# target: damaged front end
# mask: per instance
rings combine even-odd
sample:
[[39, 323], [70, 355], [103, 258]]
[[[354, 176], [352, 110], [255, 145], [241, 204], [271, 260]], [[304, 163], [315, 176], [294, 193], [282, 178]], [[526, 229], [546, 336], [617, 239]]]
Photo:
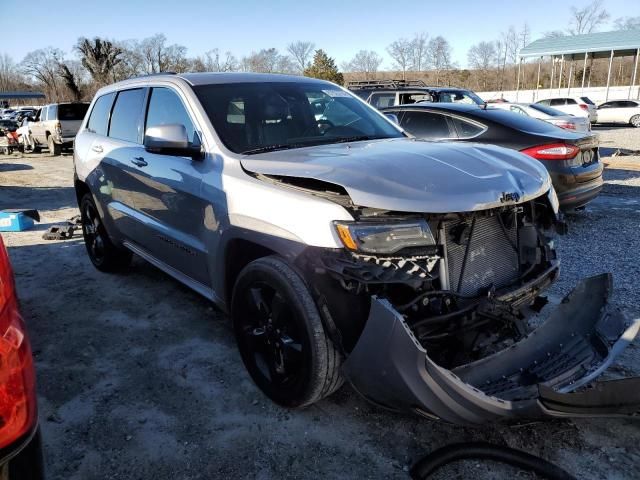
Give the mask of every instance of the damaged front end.
[[[427, 215], [404, 214], [363, 209], [353, 212], [360, 230], [335, 225], [347, 250], [316, 252], [307, 264], [323, 315], [347, 356], [343, 371], [358, 392], [378, 404], [460, 424], [549, 416], [630, 414], [640, 410], [640, 379], [630, 379], [622, 395], [620, 381], [602, 382], [589, 386], [637, 334], [640, 320], [630, 322], [619, 313], [608, 311], [607, 302], [612, 288], [610, 274], [584, 279], [536, 329], [531, 322], [549, 308], [541, 294], [558, 276], [559, 266], [554, 247], [555, 230], [561, 226], [549, 194], [525, 203], [466, 213]], [[392, 248], [378, 246], [379, 234], [396, 245]], [[395, 223], [400, 228], [375, 227]]]

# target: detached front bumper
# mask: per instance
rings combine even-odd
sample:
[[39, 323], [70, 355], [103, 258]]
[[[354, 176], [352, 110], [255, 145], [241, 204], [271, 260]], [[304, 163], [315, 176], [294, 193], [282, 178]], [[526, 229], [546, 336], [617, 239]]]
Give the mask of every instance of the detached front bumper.
[[633, 414], [640, 411], [640, 377], [598, 383], [587, 389], [576, 391], [595, 380], [636, 336], [640, 328], [640, 319], [628, 322], [620, 313], [607, 311], [607, 300], [611, 291], [611, 275], [605, 274], [582, 280], [562, 302], [543, 325], [511, 347], [478, 361], [448, 371], [436, 364], [416, 339], [400, 314], [385, 299], [373, 298], [369, 317], [363, 333], [344, 365], [346, 375], [356, 390], [374, 402], [390, 408], [413, 412], [457, 424], [476, 424], [506, 420], [561, 416], [587, 416]]

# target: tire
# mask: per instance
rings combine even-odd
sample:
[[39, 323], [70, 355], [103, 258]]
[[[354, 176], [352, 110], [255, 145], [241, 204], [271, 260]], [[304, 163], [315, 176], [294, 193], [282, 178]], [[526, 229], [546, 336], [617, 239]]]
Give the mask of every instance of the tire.
[[48, 147], [50, 154], [54, 156], [58, 156], [61, 155], [62, 147], [62, 145], [55, 142], [52, 136], [50, 135], [47, 139]]
[[635, 115], [631, 117], [630, 122], [629, 122], [631, 126], [638, 128], [640, 128], [640, 115]]
[[116, 247], [111, 241], [103, 224], [91, 194], [87, 193], [82, 199], [80, 204], [81, 216], [81, 223], [85, 244], [90, 260], [97, 269], [104, 272], [112, 272], [121, 271], [129, 265], [133, 254], [128, 250]]
[[307, 406], [331, 394], [343, 384], [343, 378], [340, 372], [342, 357], [325, 332], [318, 309], [305, 283], [295, 270], [282, 257], [270, 256], [253, 261], [240, 272], [233, 290], [231, 310], [235, 335], [244, 364], [256, 385], [274, 402], [284, 407], [295, 408]]

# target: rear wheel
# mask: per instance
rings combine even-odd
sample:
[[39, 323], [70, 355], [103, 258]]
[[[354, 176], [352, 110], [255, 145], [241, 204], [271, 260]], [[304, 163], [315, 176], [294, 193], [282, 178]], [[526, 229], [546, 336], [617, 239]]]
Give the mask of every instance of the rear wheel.
[[62, 145], [55, 142], [52, 136], [50, 135], [47, 140], [48, 142], [48, 148], [51, 155], [58, 156], [61, 154], [62, 149]]
[[99, 270], [106, 272], [112, 272], [124, 269], [130, 262], [132, 255], [130, 251], [118, 248], [112, 243], [101, 220], [96, 206], [91, 195], [86, 193], [81, 201], [81, 220], [83, 235], [87, 252], [92, 263]]
[[635, 115], [630, 119], [630, 123], [633, 127], [640, 128], [640, 115]]
[[332, 393], [341, 386], [343, 379], [340, 373], [341, 356], [325, 332], [317, 307], [303, 280], [291, 266], [281, 258], [273, 256], [259, 259], [251, 263], [241, 271], [233, 291], [232, 312], [234, 331], [244, 364], [255, 383], [274, 402], [287, 407], [301, 407], [311, 404]]

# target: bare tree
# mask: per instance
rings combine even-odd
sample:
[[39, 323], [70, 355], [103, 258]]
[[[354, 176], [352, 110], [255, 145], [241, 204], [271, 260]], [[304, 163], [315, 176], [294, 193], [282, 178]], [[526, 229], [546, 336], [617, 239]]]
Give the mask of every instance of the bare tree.
[[205, 53], [203, 58], [199, 57], [194, 61], [200, 61], [202, 70], [196, 69], [193, 70], [199, 71], [222, 72], [230, 72], [238, 69], [238, 61], [232, 53], [228, 51], [221, 55], [218, 48], [215, 48], [206, 52]]
[[244, 71], [267, 73], [293, 73], [296, 67], [291, 58], [285, 55], [281, 55], [276, 48], [271, 48], [267, 49], [263, 49], [257, 52], [253, 52], [248, 56], [243, 58], [241, 62], [240, 68]]
[[427, 64], [427, 55], [428, 45], [427, 38], [428, 38], [426, 33], [419, 33], [421, 34], [416, 34], [411, 42], [411, 52], [412, 56], [411, 63], [411, 69], [419, 72], [423, 70]]
[[571, 7], [572, 17], [568, 31], [572, 35], [587, 34], [598, 30], [602, 24], [607, 22], [610, 17], [610, 15], [603, 6], [603, 0], [594, 0], [583, 8], [578, 8], [574, 6]]
[[366, 50], [360, 50], [351, 60], [343, 65], [343, 70], [362, 74], [366, 80], [375, 78], [375, 76], [383, 60], [381, 56], [374, 51]]
[[483, 90], [487, 90], [488, 80], [490, 72], [495, 67], [496, 49], [494, 42], [487, 42], [483, 41], [471, 47], [468, 52], [468, 63], [480, 73], [481, 86]]
[[452, 51], [451, 47], [447, 40], [441, 36], [437, 36], [428, 42], [427, 52], [429, 65], [435, 72], [436, 76], [436, 85], [439, 85], [442, 72], [449, 70], [453, 66], [451, 61]]
[[616, 29], [621, 30], [640, 30], [640, 15], [635, 17], [621, 17], [616, 19], [614, 23]]
[[545, 38], [557, 38], [566, 36], [566, 32], [559, 30], [555, 30], [551, 31], [548, 31], [543, 34], [544, 39]]
[[92, 40], [83, 37], [79, 38], [75, 48], [80, 55], [81, 62], [97, 84], [104, 85], [114, 80], [114, 70], [121, 61], [122, 49], [110, 41], [96, 37]]
[[406, 70], [409, 69], [413, 59], [413, 46], [411, 41], [402, 38], [393, 42], [387, 47], [387, 51], [394, 62], [394, 67], [402, 71], [402, 80], [406, 79]]
[[117, 46], [122, 50], [121, 61], [115, 68], [113, 73], [114, 81], [121, 80], [140, 75], [146, 72], [145, 61], [142, 54], [140, 42], [136, 40], [128, 40], [119, 42], [118, 42]]
[[37, 50], [28, 53], [21, 63], [21, 67], [24, 74], [38, 82], [44, 87], [48, 96], [56, 101], [59, 97], [58, 78], [59, 61], [63, 58], [63, 54], [61, 50], [51, 47]]
[[139, 54], [143, 61], [144, 69], [147, 73], [156, 73], [170, 71], [175, 71], [179, 73], [186, 71], [189, 66], [186, 56], [186, 47], [176, 44], [167, 45], [167, 40], [164, 34], [157, 34], [153, 36], [142, 40], [137, 46]]
[[16, 89], [20, 84], [24, 83], [24, 79], [22, 78], [22, 74], [18, 66], [9, 55], [5, 53], [6, 54], [0, 54], [0, 91], [4, 91]]
[[296, 41], [288, 45], [287, 50], [292, 57], [301, 73], [309, 66], [315, 48], [315, 44], [311, 42], [307, 41]]

